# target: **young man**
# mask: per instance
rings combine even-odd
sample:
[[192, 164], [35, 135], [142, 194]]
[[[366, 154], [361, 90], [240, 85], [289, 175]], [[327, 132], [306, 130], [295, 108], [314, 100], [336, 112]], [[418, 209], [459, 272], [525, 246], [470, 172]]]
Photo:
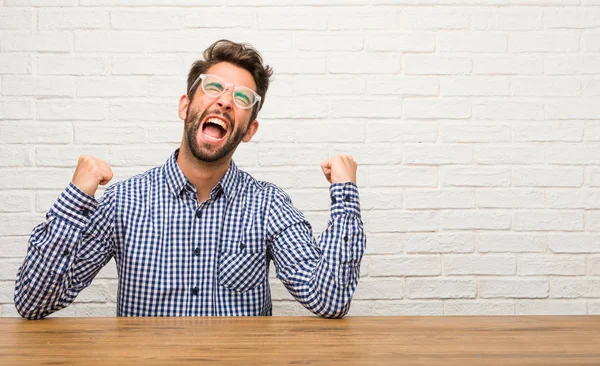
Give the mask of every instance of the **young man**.
[[179, 99], [179, 117], [186, 122], [181, 145], [164, 165], [108, 187], [100, 202], [93, 199], [97, 188], [113, 179], [111, 169], [105, 162], [90, 156], [81, 156], [71, 182], [48, 212], [46, 221], [35, 228], [31, 236], [27, 256], [18, 274], [15, 292], [15, 305], [21, 316], [31, 319], [42, 318], [69, 305], [111, 258], [115, 258], [118, 274], [117, 316], [198, 316], [271, 315], [272, 311], [268, 273], [270, 260], [274, 261], [277, 276], [296, 299], [309, 310], [323, 317], [340, 318], [348, 312], [352, 296], [358, 283], [360, 263], [366, 242], [360, 215], [356, 175], [357, 165], [350, 156], [336, 156], [321, 165], [326, 178], [331, 184], [331, 220], [317, 243], [303, 214], [293, 207], [290, 198], [277, 186], [256, 180], [236, 167], [231, 157], [241, 141], [249, 142], [258, 129], [257, 115], [264, 102], [272, 69], [263, 65], [261, 56], [250, 46], [221, 39], [204, 51], [204, 59], [194, 63], [188, 75], [187, 92]]

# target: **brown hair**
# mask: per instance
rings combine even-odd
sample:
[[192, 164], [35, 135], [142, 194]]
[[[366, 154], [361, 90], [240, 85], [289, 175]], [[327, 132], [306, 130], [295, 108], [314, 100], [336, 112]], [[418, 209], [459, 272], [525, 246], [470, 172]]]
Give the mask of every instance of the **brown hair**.
[[[257, 87], [256, 93], [261, 96], [260, 110], [264, 104], [266, 94], [269, 84], [269, 78], [272, 74], [272, 68], [267, 65], [263, 65], [263, 60], [260, 54], [250, 44], [242, 43], [238, 43], [228, 40], [222, 39], [215, 42], [203, 52], [203, 56], [204, 60], [198, 60], [194, 62], [189, 72], [187, 80], [188, 97], [191, 102], [199, 86], [198, 82], [191, 91], [190, 88], [197, 78], [215, 64], [222, 62], [228, 62], [246, 70], [252, 75]], [[258, 113], [257, 104], [253, 108], [250, 122], [254, 120]]]

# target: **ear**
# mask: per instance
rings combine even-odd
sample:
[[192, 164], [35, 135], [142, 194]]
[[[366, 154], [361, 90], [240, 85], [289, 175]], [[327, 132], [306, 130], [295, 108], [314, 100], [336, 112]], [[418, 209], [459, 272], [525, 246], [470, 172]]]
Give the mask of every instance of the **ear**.
[[180, 98], [179, 103], [178, 114], [180, 118], [181, 119], [185, 121], [187, 117], [187, 112], [190, 102], [188, 97], [187, 94], [183, 94]]
[[242, 140], [247, 143], [247, 142], [251, 141], [251, 140], [253, 136], [257, 131], [259, 126], [259, 122], [256, 120], [255, 120], [251, 122]]

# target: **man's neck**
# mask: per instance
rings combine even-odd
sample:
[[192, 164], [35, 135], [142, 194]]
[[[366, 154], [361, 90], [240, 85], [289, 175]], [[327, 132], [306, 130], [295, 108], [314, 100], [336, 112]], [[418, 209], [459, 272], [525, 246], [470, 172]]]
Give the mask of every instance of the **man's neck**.
[[188, 180], [194, 185], [197, 191], [198, 201], [200, 203], [208, 199], [211, 191], [215, 186], [225, 175], [231, 163], [231, 156], [215, 162], [204, 162], [197, 159], [188, 151], [182, 146], [180, 149], [177, 159], [177, 163], [179, 167]]

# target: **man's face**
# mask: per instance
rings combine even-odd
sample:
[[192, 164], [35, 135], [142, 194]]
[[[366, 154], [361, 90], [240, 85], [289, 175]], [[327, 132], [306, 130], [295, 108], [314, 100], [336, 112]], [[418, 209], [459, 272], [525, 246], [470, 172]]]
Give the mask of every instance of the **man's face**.
[[[198, 85], [193, 101], [187, 107], [187, 112], [185, 120], [185, 138], [192, 154], [199, 160], [206, 162], [214, 162], [224, 158], [229, 158], [242, 140], [249, 141], [255, 130], [249, 131], [252, 108], [242, 109], [233, 103], [231, 87], [218, 97], [212, 97], [205, 95], [200, 85]], [[226, 62], [221, 62], [208, 69], [206, 74], [216, 75], [237, 86], [246, 86], [256, 91], [256, 86], [253, 77], [248, 71]]]

